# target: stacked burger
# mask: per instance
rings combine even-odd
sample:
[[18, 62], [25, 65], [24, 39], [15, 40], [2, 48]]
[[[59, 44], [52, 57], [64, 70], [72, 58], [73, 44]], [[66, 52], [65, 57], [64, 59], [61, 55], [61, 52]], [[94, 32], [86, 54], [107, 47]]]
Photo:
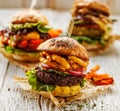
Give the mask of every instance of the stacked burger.
[[40, 53], [40, 61], [39, 65], [32, 69], [27, 71], [26, 74], [27, 74], [29, 83], [32, 87], [32, 89], [40, 92], [43, 91], [49, 94], [50, 91], [53, 96], [60, 96], [64, 97], [71, 96], [75, 95], [79, 93], [82, 86], [83, 88], [85, 80], [84, 77], [85, 77], [84, 72], [85, 71], [88, 64], [89, 59], [86, 51], [84, 47], [82, 46], [76, 41], [70, 38], [66, 37], [60, 37], [58, 38], [50, 39], [41, 44], [38, 48], [38, 50], [42, 51]]
[[98, 51], [96, 52], [102, 51], [111, 44], [111, 41], [110, 34], [112, 30], [112, 20], [108, 17], [110, 16], [110, 12], [109, 8], [106, 4], [101, 2], [97, 0], [75, 0], [75, 1], [72, 7], [71, 12], [72, 16], [74, 20], [74, 25], [72, 33], [72, 37], [82, 44], [88, 51]]
[[8, 28], [4, 28], [4, 29], [0, 31], [0, 50], [8, 59], [12, 59], [17, 61], [28, 62], [38, 62], [39, 60], [39, 54], [37, 48], [40, 44], [50, 38], [58, 36], [61, 32], [59, 31], [56, 36], [53, 31], [54, 30], [49, 27], [48, 26], [48, 22], [45, 16], [41, 14], [34, 10], [23, 10], [25, 11], [21, 11], [16, 14], [11, 21], [10, 25]]

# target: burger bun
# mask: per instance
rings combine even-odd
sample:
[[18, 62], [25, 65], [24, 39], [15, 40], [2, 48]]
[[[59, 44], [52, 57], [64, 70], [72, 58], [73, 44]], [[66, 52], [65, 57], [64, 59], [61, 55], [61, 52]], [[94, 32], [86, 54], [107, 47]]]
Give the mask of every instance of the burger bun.
[[40, 51], [47, 51], [45, 52], [55, 53], [61, 55], [71, 56], [75, 56], [85, 60], [88, 60], [89, 59], [88, 56], [86, 49], [75, 40], [69, 37], [59, 37], [51, 39], [50, 39], [39, 45], [37, 49]]
[[32, 23], [35, 23], [40, 22], [44, 25], [47, 25], [48, 23], [48, 21], [44, 15], [35, 10], [25, 10], [21, 11], [15, 14], [17, 15], [13, 16], [12, 21], [11, 19], [11, 23], [16, 24]]

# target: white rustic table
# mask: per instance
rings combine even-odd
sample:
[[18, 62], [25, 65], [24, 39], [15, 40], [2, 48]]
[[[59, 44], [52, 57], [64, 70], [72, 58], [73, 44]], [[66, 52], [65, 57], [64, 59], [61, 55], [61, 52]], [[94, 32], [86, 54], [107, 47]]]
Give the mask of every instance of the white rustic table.
[[[13, 79], [13, 75], [25, 76], [23, 70], [17, 67], [10, 63], [1, 55], [0, 56], [0, 111], [56, 111], [81, 111], [120, 111], [120, 41], [116, 41], [104, 55], [101, 55], [96, 57], [90, 58], [90, 63], [89, 67], [91, 67], [97, 64], [101, 65], [101, 72], [106, 72], [112, 75], [115, 79], [115, 85], [114, 85], [112, 90], [111, 90], [106, 94], [95, 98], [73, 103], [70, 105], [59, 108], [54, 107], [52, 103], [48, 103], [50, 102], [44, 98], [40, 98], [39, 94], [35, 94], [28, 92], [24, 91], [14, 83]], [[70, 14], [69, 11], [55, 11], [44, 9], [40, 11], [47, 17], [49, 21], [51, 26], [55, 28], [60, 28], [66, 31], [67, 29], [70, 18]], [[0, 12], [0, 25], [7, 26], [8, 23], [11, 18], [19, 9], [1, 9]], [[120, 34], [120, 16], [111, 16], [115, 19], [118, 21], [114, 24], [114, 28], [113, 33]]]

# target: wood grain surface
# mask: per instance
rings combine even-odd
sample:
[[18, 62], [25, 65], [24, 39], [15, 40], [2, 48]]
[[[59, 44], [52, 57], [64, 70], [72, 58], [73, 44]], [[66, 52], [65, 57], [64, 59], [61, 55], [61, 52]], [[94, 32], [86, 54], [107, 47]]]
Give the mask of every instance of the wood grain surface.
[[[0, 111], [120, 111], [120, 41], [115, 41], [114, 43], [105, 54], [90, 58], [90, 63], [89, 68], [93, 67], [94, 65], [98, 64], [102, 67], [101, 68], [100, 72], [106, 72], [113, 76], [115, 80], [115, 84], [112, 89], [111, 88], [107, 94], [103, 94], [97, 97], [92, 98], [87, 100], [75, 102], [70, 105], [67, 105], [61, 108], [57, 108], [47, 99], [42, 97], [37, 94], [24, 91], [14, 83], [13, 79], [13, 75], [18, 75], [24, 77], [25, 75], [23, 70], [14, 65], [10, 63], [1, 55], [0, 56]], [[51, 26], [62, 29], [65, 31], [67, 30], [68, 24], [71, 17], [69, 11], [56, 11], [44, 9], [40, 11], [47, 17], [49, 21]], [[8, 24], [12, 16], [20, 9], [16, 9], [10, 10], [1, 9], [0, 12], [0, 25], [5, 26]], [[117, 21], [114, 25], [114, 28], [113, 33], [120, 34], [120, 16], [115, 16], [115, 15], [111, 17], [118, 20]]]

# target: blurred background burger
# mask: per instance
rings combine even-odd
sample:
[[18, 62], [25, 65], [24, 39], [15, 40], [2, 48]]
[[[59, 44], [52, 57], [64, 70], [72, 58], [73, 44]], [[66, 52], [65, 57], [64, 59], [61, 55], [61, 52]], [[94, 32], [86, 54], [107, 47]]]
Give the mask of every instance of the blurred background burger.
[[110, 11], [108, 6], [104, 3], [97, 0], [75, 0], [75, 2], [73, 4], [71, 11], [72, 16], [74, 20], [74, 25], [72, 33], [72, 38], [76, 39], [78, 42], [85, 46], [85, 48], [89, 51], [98, 51], [96, 52], [102, 51], [111, 44], [112, 41], [110, 36], [112, 29], [112, 20], [110, 18]]
[[27, 62], [38, 62], [39, 60], [39, 56], [37, 48], [40, 44], [48, 39], [59, 36], [61, 34], [61, 30], [55, 30], [48, 26], [48, 21], [45, 16], [38, 12], [34, 10], [24, 10], [19, 12], [12, 18], [12, 19], [9, 27], [5, 28], [0, 31], [0, 49], [3, 54], [8, 58], [13, 59], [18, 61]]

